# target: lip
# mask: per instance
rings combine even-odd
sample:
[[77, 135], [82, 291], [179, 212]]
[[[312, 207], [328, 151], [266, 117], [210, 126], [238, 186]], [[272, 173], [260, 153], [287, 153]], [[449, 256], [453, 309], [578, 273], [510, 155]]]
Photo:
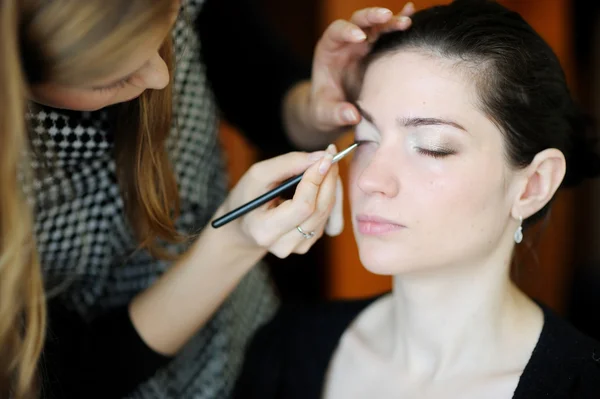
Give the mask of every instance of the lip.
[[405, 228], [406, 226], [403, 225], [388, 219], [383, 218], [375, 215], [368, 215], [362, 214], [356, 216], [357, 227], [360, 234], [365, 235], [369, 235], [376, 236], [388, 234]]

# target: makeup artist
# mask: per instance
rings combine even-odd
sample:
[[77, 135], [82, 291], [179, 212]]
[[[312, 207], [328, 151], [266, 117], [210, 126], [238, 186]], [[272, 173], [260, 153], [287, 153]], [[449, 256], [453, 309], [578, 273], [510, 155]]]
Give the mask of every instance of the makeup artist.
[[[229, 395], [242, 361], [244, 347], [254, 330], [273, 313], [278, 303], [260, 259], [269, 251], [280, 257], [307, 251], [323, 232], [336, 198], [337, 166], [331, 166], [329, 152], [288, 152], [295, 148], [319, 150], [360, 119], [354, 108], [344, 101], [340, 76], [365, 54], [380, 30], [406, 29], [411, 21], [387, 10], [369, 9], [356, 12], [349, 21], [338, 21], [329, 26], [316, 47], [312, 69], [301, 67], [266, 29], [248, 0], [85, 0], [4, 0], [0, 9], [0, 130], [0, 213], [0, 396], [21, 399], [42, 396], [50, 398], [223, 398]], [[258, 146], [287, 154], [254, 165], [228, 195], [224, 164], [218, 140], [218, 111]], [[263, 193], [273, 184], [309, 168], [293, 199], [274, 207], [260, 208], [219, 229], [205, 228], [211, 219]], [[339, 219], [330, 225], [333, 234], [341, 228]], [[19, 155], [28, 147], [28, 163]], [[411, 15], [412, 5], [401, 12]]]

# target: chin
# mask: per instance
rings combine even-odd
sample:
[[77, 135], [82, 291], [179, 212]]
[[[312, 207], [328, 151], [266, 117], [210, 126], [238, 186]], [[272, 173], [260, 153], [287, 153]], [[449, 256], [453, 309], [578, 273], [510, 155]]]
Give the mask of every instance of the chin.
[[374, 274], [381, 275], [397, 275], [409, 271], [410, 267], [405, 267], [411, 264], [411, 262], [403, 261], [397, 258], [396, 253], [392, 254], [382, 248], [378, 249], [376, 246], [366, 245], [359, 245], [359, 255], [361, 263], [365, 269]]

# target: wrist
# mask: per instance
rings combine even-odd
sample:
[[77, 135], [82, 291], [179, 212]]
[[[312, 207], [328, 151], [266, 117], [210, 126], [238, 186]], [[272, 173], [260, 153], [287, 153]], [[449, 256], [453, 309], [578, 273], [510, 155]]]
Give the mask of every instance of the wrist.
[[[223, 258], [223, 263], [238, 264], [243, 268], [250, 268], [259, 260], [267, 254], [268, 250], [258, 245], [242, 231], [241, 224], [241, 219], [236, 219], [221, 227], [215, 229], [209, 224], [202, 232], [194, 244], [192, 250], [195, 253], [211, 253], [216, 252], [218, 256]], [[226, 213], [226, 208], [224, 203], [215, 214], [215, 217]]]

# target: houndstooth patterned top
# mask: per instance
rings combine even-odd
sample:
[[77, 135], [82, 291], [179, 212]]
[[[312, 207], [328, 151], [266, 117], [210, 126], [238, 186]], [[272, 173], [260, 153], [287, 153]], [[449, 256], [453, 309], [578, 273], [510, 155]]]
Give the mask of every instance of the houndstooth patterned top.
[[[48, 293], [82, 318], [89, 321], [116, 308], [124, 306], [139, 292], [149, 286], [169, 267], [169, 263], [155, 260], [146, 253], [133, 251], [136, 245], [123, 213], [123, 205], [115, 175], [115, 164], [112, 158], [111, 126], [115, 123], [109, 110], [93, 112], [70, 112], [43, 107], [33, 109], [28, 116], [33, 132], [32, 144], [38, 155], [33, 161], [34, 168], [52, 164], [52, 173], [36, 180], [27, 192], [36, 200], [39, 207], [35, 226]], [[186, 16], [178, 19], [173, 33], [177, 64], [174, 80], [175, 108], [179, 126], [169, 145], [179, 185], [182, 202], [178, 228], [188, 231], [197, 231], [204, 227], [227, 193], [226, 170], [217, 135], [218, 127], [217, 102], [214, 92], [208, 84], [206, 69], [201, 57], [200, 32], [189, 25], [190, 17], [195, 20], [203, 6], [204, 0], [191, 0], [186, 3]], [[176, 357], [127, 397], [134, 398], [228, 398], [241, 364], [244, 347], [254, 330], [274, 312], [277, 302], [264, 267], [260, 266], [253, 269], [207, 324]]]

